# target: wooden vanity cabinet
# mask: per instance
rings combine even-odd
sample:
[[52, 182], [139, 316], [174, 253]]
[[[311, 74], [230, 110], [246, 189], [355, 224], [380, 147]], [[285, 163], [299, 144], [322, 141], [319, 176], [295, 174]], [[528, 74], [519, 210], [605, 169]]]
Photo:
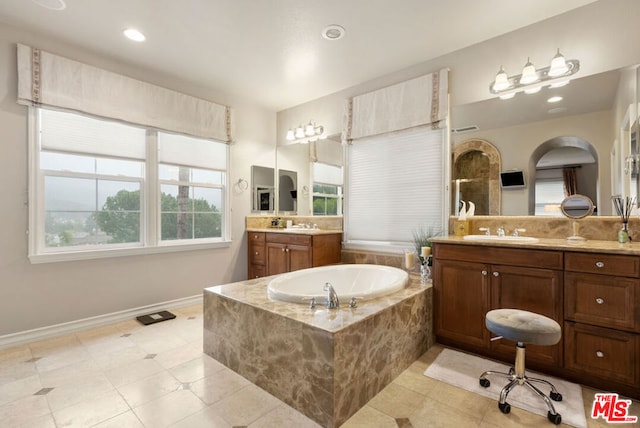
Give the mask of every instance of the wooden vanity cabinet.
[[[540, 250], [529, 250], [497, 247], [437, 244], [434, 248], [434, 275], [435, 319], [434, 326], [437, 339], [442, 343], [483, 354], [508, 360], [513, 358], [516, 344], [505, 339], [490, 341], [491, 333], [485, 328], [485, 315], [490, 309], [505, 308], [515, 308], [540, 313], [553, 319], [562, 325], [563, 320], [562, 307], [562, 253]], [[556, 367], [562, 365], [562, 344], [549, 347], [527, 345], [527, 361], [539, 367]]]
[[610, 381], [640, 388], [640, 258], [635, 256], [588, 253], [567, 253], [565, 268], [565, 318], [564, 329], [565, 351], [565, 367], [576, 376], [586, 378], [591, 384], [610, 388]]
[[319, 234], [286, 233], [274, 232], [248, 232], [248, 252], [248, 278], [255, 278], [283, 273], [313, 267], [341, 262], [341, 233]]

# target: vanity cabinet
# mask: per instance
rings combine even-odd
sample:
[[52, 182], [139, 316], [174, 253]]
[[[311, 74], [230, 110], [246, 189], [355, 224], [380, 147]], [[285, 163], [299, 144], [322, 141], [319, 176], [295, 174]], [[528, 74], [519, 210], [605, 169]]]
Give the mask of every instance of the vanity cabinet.
[[539, 313], [555, 320], [563, 327], [563, 337], [558, 345], [547, 347], [527, 345], [527, 367], [584, 384], [640, 399], [640, 256], [554, 249], [530, 249], [500, 246], [433, 243], [434, 263], [433, 279], [434, 297], [434, 326], [437, 340], [441, 343], [501, 360], [513, 364], [515, 344], [504, 339], [490, 341], [490, 333], [485, 329], [484, 316], [488, 310], [498, 308], [517, 308]]
[[341, 262], [341, 233], [306, 234], [300, 233], [260, 232], [248, 231], [248, 278], [255, 278], [283, 273], [313, 267]]
[[595, 385], [605, 385], [612, 380], [629, 386], [640, 385], [640, 258], [635, 256], [586, 253], [567, 253], [565, 268], [565, 318], [564, 329], [565, 351], [565, 367], [577, 376], [586, 377]]
[[[543, 314], [563, 324], [562, 305], [562, 253], [540, 250], [527, 250], [492, 247], [437, 244], [434, 249], [434, 269], [435, 329], [438, 340], [443, 343], [489, 355], [509, 358], [513, 356], [516, 344], [505, 339], [490, 341], [490, 333], [485, 326], [485, 315], [490, 309], [505, 308], [517, 308]], [[527, 361], [542, 366], [560, 366], [562, 362], [562, 344], [548, 347], [527, 345]]]

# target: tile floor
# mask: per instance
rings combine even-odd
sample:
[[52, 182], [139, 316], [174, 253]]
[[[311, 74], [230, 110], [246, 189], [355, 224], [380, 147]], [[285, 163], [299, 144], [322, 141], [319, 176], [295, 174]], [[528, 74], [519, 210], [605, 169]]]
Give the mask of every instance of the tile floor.
[[[184, 428], [213, 427], [319, 427], [314, 422], [202, 353], [202, 306], [171, 310], [177, 319], [146, 326], [132, 320], [0, 351], [0, 427], [112, 427], [117, 428], [140, 427], [176, 427]], [[545, 418], [514, 408], [508, 416], [500, 413], [494, 401], [424, 376], [423, 372], [443, 348], [434, 346], [344, 424], [342, 428], [479, 427], [524, 427], [553, 426]], [[594, 391], [584, 387], [585, 408], [590, 411]], [[640, 415], [640, 404], [634, 400], [629, 414]], [[595, 421], [588, 418], [589, 427], [607, 426], [602, 420]]]

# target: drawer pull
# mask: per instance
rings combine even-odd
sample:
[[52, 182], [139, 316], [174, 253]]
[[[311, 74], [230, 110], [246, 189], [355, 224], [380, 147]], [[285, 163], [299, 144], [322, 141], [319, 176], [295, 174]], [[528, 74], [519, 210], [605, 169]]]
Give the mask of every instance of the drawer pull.
[[254, 239], [258, 239], [258, 235], [254, 235]]
[[493, 276], [496, 277], [498, 277], [500, 275], [499, 272], [493, 272]]
[[604, 299], [600, 298], [596, 298], [595, 300], [597, 304], [602, 304], [604, 303]]
[[259, 255], [259, 252], [257, 251], [256, 250], [255, 255]]
[[598, 358], [602, 358], [604, 357], [604, 353], [601, 351], [596, 351], [596, 355]]
[[599, 268], [603, 268], [604, 266], [604, 262], [600, 261], [599, 261], [595, 263], [595, 266]]
[[481, 272], [483, 276], [486, 276], [488, 274], [487, 270], [482, 270]]

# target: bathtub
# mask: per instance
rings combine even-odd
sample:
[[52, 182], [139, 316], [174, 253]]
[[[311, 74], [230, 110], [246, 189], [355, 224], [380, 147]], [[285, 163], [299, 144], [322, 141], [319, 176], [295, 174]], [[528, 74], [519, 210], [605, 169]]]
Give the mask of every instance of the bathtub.
[[347, 303], [353, 296], [359, 300], [369, 300], [393, 293], [404, 288], [408, 281], [408, 273], [397, 268], [387, 266], [367, 264], [341, 264], [305, 269], [283, 274], [271, 280], [267, 287], [268, 298], [275, 300], [298, 303], [307, 303], [311, 298], [315, 298], [318, 304], [326, 303], [327, 292], [323, 290], [326, 283], [330, 283], [343, 303]]

